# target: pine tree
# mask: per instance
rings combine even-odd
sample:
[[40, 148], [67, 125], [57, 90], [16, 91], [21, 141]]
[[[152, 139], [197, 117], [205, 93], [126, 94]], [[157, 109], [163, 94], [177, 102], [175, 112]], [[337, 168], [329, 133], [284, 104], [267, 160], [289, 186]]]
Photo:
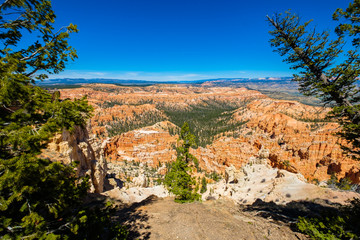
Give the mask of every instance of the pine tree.
[[164, 183], [168, 187], [170, 192], [175, 193], [176, 197], [175, 201], [180, 202], [189, 202], [200, 199], [200, 195], [194, 190], [194, 186], [196, 182], [195, 178], [190, 175], [192, 169], [190, 164], [197, 160], [189, 151], [190, 147], [195, 147], [195, 137], [190, 131], [189, 126], [187, 122], [185, 122], [180, 131], [179, 141], [181, 144], [177, 149], [177, 158], [175, 162], [171, 164], [165, 177]]
[[[292, 64], [292, 69], [299, 70], [299, 74], [294, 74], [294, 80], [299, 83], [299, 90], [306, 95], [319, 97], [325, 105], [329, 105], [333, 108], [329, 115], [340, 123], [342, 130], [339, 135], [346, 139], [350, 147], [342, 146], [350, 155], [359, 159], [360, 153], [360, 91], [356, 84], [360, 73], [360, 57], [358, 53], [360, 41], [359, 35], [360, 9], [360, 0], [354, 0], [346, 10], [338, 9], [333, 15], [333, 19], [342, 21], [335, 30], [337, 34], [333, 39], [328, 31], [318, 33], [310, 27], [310, 21], [302, 24], [298, 16], [289, 12], [268, 17], [268, 21], [273, 29], [270, 33], [272, 35], [271, 44], [281, 56], [286, 56], [285, 62]], [[299, 230], [309, 235], [314, 239], [359, 239], [359, 214], [360, 205], [358, 200], [353, 200], [352, 204], [335, 215], [331, 212], [319, 216], [314, 218], [300, 217], [297, 226]], [[352, 49], [343, 54], [346, 38], [352, 39]], [[345, 61], [337, 63], [343, 56]]]
[[355, 47], [359, 46], [360, 42], [360, 39], [358, 35], [360, 34], [360, 25], [359, 27], [360, 19], [360, 1], [358, 0], [354, 0], [354, 2], [349, 4], [348, 8], [346, 10], [340, 9], [342, 8], [337, 9], [333, 15], [333, 19], [338, 21], [340, 20], [344, 21], [339, 24], [339, 25], [336, 29], [337, 34], [341, 36], [347, 35], [353, 37], [352, 41], [352, 45]]
[[203, 177], [201, 183], [201, 188], [200, 193], [205, 193], [207, 190], [207, 184], [206, 179], [207, 178]]
[[[72, 130], [74, 126], [85, 126], [87, 119], [91, 116], [92, 108], [87, 102], [86, 98], [71, 100], [59, 100], [59, 93], [52, 94], [35, 85], [35, 80], [45, 80], [48, 74], [56, 74], [63, 70], [67, 61], [74, 60], [77, 56], [75, 50], [69, 46], [67, 40], [71, 33], [77, 32], [76, 26], [71, 24], [68, 26], [55, 31], [53, 25], [56, 17], [52, 10], [50, 1], [42, 0], [6, 0], [0, 6], [0, 169], [0, 239], [98, 239], [105, 236], [112, 237], [126, 235], [120, 226], [110, 222], [110, 206], [103, 209], [91, 209], [84, 207], [84, 198], [89, 187], [88, 178], [78, 178], [73, 166], [68, 166], [37, 157], [45, 147], [54, 133], [64, 129]], [[24, 32], [28, 33], [26, 43], [32, 38], [33, 43], [24, 48]]]
[[[276, 14], [272, 17], [267, 16], [269, 24], [273, 29], [270, 33], [273, 37], [270, 42], [272, 47], [282, 56], [286, 56], [284, 61], [292, 65], [291, 69], [298, 70], [299, 74], [294, 74], [294, 80], [299, 83], [299, 90], [304, 94], [308, 96], [316, 96], [326, 105], [334, 107], [328, 115], [340, 123], [342, 130], [339, 135], [346, 139], [350, 147], [342, 146], [354, 157], [360, 157], [360, 93], [359, 88], [355, 85], [360, 73], [360, 60], [358, 52], [359, 39], [356, 37], [359, 32], [357, 23], [359, 23], [359, 11], [360, 2], [357, 0], [345, 11], [339, 8], [334, 15], [334, 19], [347, 19], [351, 22], [340, 24], [336, 29], [337, 34], [333, 38], [328, 31], [316, 32], [315, 28], [310, 28], [311, 20], [302, 24], [299, 17], [295, 14], [288, 12], [284, 14]], [[344, 39], [347, 37], [353, 37], [353, 49], [343, 53], [344, 45]], [[343, 56], [345, 60], [337, 64], [338, 59], [342, 59]]]

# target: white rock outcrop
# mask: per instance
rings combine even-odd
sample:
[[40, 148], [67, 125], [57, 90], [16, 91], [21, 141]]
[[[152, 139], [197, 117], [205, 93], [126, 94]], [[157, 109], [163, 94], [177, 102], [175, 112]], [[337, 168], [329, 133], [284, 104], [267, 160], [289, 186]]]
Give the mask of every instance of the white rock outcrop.
[[124, 203], [131, 203], [140, 202], [152, 195], [154, 195], [161, 198], [170, 196], [170, 195], [168, 191], [164, 186], [160, 185], [159, 186], [151, 187], [152, 188], [133, 187], [128, 189], [122, 188], [123, 189], [117, 188], [115, 188], [109, 191], [103, 193], [103, 195], [108, 196], [111, 198], [119, 200], [123, 202]]
[[137, 177], [133, 178], [133, 181], [132, 181], [135, 186], [141, 187], [145, 188], [148, 187], [148, 183], [147, 178], [145, 175], [146, 174], [142, 174]]
[[214, 184], [208, 184], [207, 191], [202, 196], [202, 200], [206, 200], [224, 198], [229, 198], [238, 203], [245, 204], [251, 204], [258, 199], [268, 202], [273, 201], [280, 204], [285, 204], [291, 201], [302, 200], [306, 200], [320, 198], [335, 202], [343, 203], [348, 199], [356, 197], [360, 197], [360, 194], [353, 192], [338, 191], [327, 188], [323, 188], [313, 184], [307, 183], [305, 178], [301, 174], [297, 174], [271, 167], [268, 163], [268, 151], [264, 150], [260, 150], [258, 157], [251, 157], [248, 163], [237, 171], [233, 166], [226, 168], [226, 178]]
[[103, 143], [99, 142], [94, 138], [90, 138], [87, 129], [79, 126], [75, 126], [73, 131], [64, 130], [61, 134], [57, 134], [49, 144], [47, 149], [45, 151], [45, 155], [50, 153], [51, 154], [56, 153], [60, 156], [59, 160], [66, 164], [69, 164], [73, 162], [78, 162], [77, 169], [77, 173], [79, 176], [83, 176], [87, 174], [90, 176], [91, 184], [90, 192], [101, 193], [104, 189], [104, 182], [107, 171], [107, 163], [104, 154], [104, 147], [108, 141], [106, 139]]

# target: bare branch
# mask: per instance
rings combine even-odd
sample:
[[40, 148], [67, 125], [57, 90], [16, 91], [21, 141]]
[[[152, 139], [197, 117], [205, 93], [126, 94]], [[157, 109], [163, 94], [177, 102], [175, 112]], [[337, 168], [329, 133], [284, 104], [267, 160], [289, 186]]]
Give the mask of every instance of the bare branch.
[[32, 71], [29, 73], [25, 74], [26, 77], [30, 77], [42, 68], [40, 67], [35, 68], [33, 71]]
[[11, 109], [5, 106], [7, 105], [3, 104], [3, 107], [7, 110], [13, 113], [16, 112]]
[[20, 60], [20, 61], [24, 61], [32, 59], [34, 57], [40, 52], [48, 48], [48, 45], [54, 41], [57, 37], [60, 31], [61, 32], [65, 27], [66, 29], [65, 25], [64, 27], [61, 27], [54, 35], [50, 42], [46, 43], [44, 47], [41, 47], [38, 49], [33, 53], [29, 56], [25, 57], [21, 59]]
[[0, 5], [0, 9], [4, 7], [6, 4], [10, 2], [10, 0], [5, 0], [5, 2]]

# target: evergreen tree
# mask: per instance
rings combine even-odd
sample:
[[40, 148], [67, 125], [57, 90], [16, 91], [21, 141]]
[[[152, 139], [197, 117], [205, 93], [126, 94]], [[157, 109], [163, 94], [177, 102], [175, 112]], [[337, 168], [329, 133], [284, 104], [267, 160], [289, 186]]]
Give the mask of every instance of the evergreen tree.
[[190, 164], [198, 159], [189, 152], [190, 147], [195, 147], [195, 137], [190, 131], [189, 126], [187, 122], [185, 122], [181, 129], [180, 133], [179, 140], [181, 144], [177, 149], [177, 158], [175, 162], [171, 164], [165, 177], [164, 183], [168, 187], [170, 192], [175, 193], [176, 197], [175, 201], [180, 202], [189, 202], [200, 199], [200, 195], [194, 190], [194, 186], [196, 182], [195, 178], [191, 176], [191, 168]]
[[[72, 130], [75, 125], [84, 126], [92, 111], [85, 98], [72, 101], [66, 100], [60, 101], [58, 93], [51, 94], [35, 85], [35, 80], [44, 80], [48, 74], [55, 74], [63, 70], [68, 60], [74, 60], [77, 56], [75, 50], [68, 45], [69, 34], [77, 32], [76, 26], [70, 25], [55, 31], [53, 26], [55, 19], [55, 15], [51, 7], [51, 2], [46, 0], [5, 0], [0, 6], [0, 169], [0, 239], [98, 239], [106, 236], [111, 237], [122, 236], [127, 233], [120, 231], [122, 226], [111, 224], [110, 219], [111, 208], [89, 210], [83, 203], [89, 187], [88, 177], [80, 179], [75, 175], [74, 166], [68, 166], [37, 157], [45, 147], [54, 133], [64, 129]], [[25, 48], [24, 44], [30, 40], [34, 41]], [[23, 32], [27, 32], [27, 38], [24, 42]]]
[[[270, 33], [272, 35], [271, 44], [281, 56], [286, 56], [285, 62], [292, 64], [292, 69], [299, 70], [299, 74], [294, 75], [294, 80], [299, 82], [299, 90], [306, 95], [319, 97], [325, 105], [329, 105], [333, 107], [329, 115], [340, 123], [342, 130], [339, 135], [348, 141], [350, 147], [343, 147], [354, 157], [359, 158], [360, 154], [360, 98], [359, 89], [356, 84], [360, 73], [360, 60], [358, 52], [360, 41], [359, 35], [360, 9], [360, 0], [354, 0], [346, 10], [337, 9], [333, 15], [333, 19], [342, 21], [335, 30], [337, 34], [333, 39], [328, 31], [318, 33], [309, 27], [311, 20], [302, 24], [298, 16], [289, 12], [274, 15], [274, 17], [267, 17], [269, 22], [273, 29]], [[331, 211], [315, 218], [300, 217], [297, 225], [299, 230], [309, 235], [314, 239], [359, 239], [359, 214], [360, 205], [358, 200], [353, 200], [352, 205], [340, 211], [335, 217]], [[352, 39], [352, 50], [343, 53], [346, 38]], [[346, 59], [338, 64], [339, 59]]]
[[207, 178], [203, 177], [201, 183], [202, 186], [201, 187], [200, 193], [205, 193], [207, 190], [207, 184], [206, 179]]
[[358, 35], [360, 34], [360, 1], [358, 0], [354, 0], [354, 2], [350, 3], [347, 9], [346, 10], [340, 9], [342, 8], [337, 9], [333, 15], [333, 19], [338, 21], [341, 20], [343, 21], [336, 29], [337, 34], [341, 36], [348, 35], [352, 37], [353, 37], [352, 42], [353, 46], [359, 46], [360, 42], [360, 39]]
[[[357, 48], [359, 41], [356, 37], [359, 32], [357, 23], [359, 23], [359, 8], [360, 2], [357, 0], [345, 11], [339, 8], [334, 15], [334, 19], [341, 19], [350, 21], [339, 25], [336, 30], [338, 36], [332, 38], [328, 31], [318, 33], [313, 29], [309, 28], [311, 20], [302, 24], [298, 16], [289, 12], [282, 14], [277, 14], [272, 17], [267, 16], [269, 22], [273, 29], [270, 33], [273, 37], [270, 42], [277, 52], [282, 56], [286, 56], [285, 62], [292, 64], [291, 68], [299, 71], [299, 74], [294, 74], [294, 80], [299, 82], [299, 90], [307, 96], [315, 96], [322, 100], [324, 104], [332, 106], [333, 110], [330, 112], [329, 116], [337, 120], [340, 124], [342, 128], [340, 135], [346, 139], [351, 147], [343, 147], [355, 157], [359, 157], [360, 151], [360, 106], [359, 102], [360, 98], [359, 89], [355, 84], [360, 73], [360, 60]], [[354, 48], [344, 53], [344, 41], [345, 37], [353, 37], [353, 44]], [[337, 60], [343, 56], [345, 60], [337, 65]]]

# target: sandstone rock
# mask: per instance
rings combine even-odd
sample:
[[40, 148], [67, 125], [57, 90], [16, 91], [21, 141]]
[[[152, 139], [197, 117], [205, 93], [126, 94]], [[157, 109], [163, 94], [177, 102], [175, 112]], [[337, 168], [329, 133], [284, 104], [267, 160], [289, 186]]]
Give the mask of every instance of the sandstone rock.
[[49, 146], [42, 154], [43, 158], [49, 155], [57, 155], [61, 157], [49, 158], [51, 159], [60, 161], [65, 164], [69, 164], [73, 162], [79, 162], [77, 169], [77, 173], [79, 176], [90, 175], [91, 184], [91, 192], [101, 193], [103, 190], [107, 167], [106, 159], [104, 157], [103, 150], [100, 144], [94, 139], [90, 139], [86, 128], [75, 126], [73, 131], [71, 132], [64, 130], [61, 134], [57, 134], [49, 145]]
[[275, 178], [281, 178], [285, 176], [285, 174], [279, 170], [278, 169], [277, 174]]
[[267, 149], [261, 149], [258, 154], [259, 155], [259, 159], [268, 159], [270, 155], [270, 151]]
[[169, 192], [162, 186], [156, 186], [151, 188], [147, 188], [135, 187], [127, 189], [121, 188], [123, 189], [116, 188], [107, 192], [103, 193], [103, 195], [111, 197], [111, 198], [119, 200], [125, 203], [132, 204], [130, 203], [140, 202], [152, 195], [154, 195], [161, 198], [170, 196]]
[[[346, 157], [343, 153], [339, 143], [345, 143], [334, 134], [340, 129], [337, 123], [325, 122], [321, 122], [320, 119], [324, 118], [329, 109], [325, 108], [307, 106], [297, 102], [280, 100], [266, 99], [252, 101], [245, 110], [239, 111], [233, 116], [240, 121], [248, 121], [247, 127], [252, 129], [252, 134], [249, 140], [261, 141], [261, 147], [270, 150], [269, 160], [273, 167], [285, 169], [294, 173], [300, 172], [308, 179], [317, 179], [321, 181], [329, 179], [330, 175], [335, 172], [339, 177], [343, 177], [353, 166], [358, 167], [360, 163]], [[325, 163], [329, 158], [332, 163]]]
[[360, 168], [353, 167], [345, 174], [345, 178], [348, 178], [351, 182], [359, 184], [360, 182]]
[[147, 178], [145, 175], [146, 174], [142, 174], [139, 176], [134, 178], [132, 182], [133, 182], [135, 186], [141, 187], [145, 188], [148, 187], [148, 183]]
[[[212, 144], [204, 148], [200, 147], [191, 151], [199, 160], [200, 167], [208, 172], [225, 173], [225, 168], [232, 165], [237, 169], [245, 165], [251, 156], [258, 156], [257, 160], [268, 158], [272, 167], [282, 168], [295, 173], [301, 173], [307, 179], [317, 179], [321, 181], [329, 179], [331, 173], [335, 173], [339, 178], [343, 178], [347, 173], [355, 182], [357, 178], [352, 168], [360, 169], [360, 163], [349, 158], [342, 151], [340, 144], [347, 144], [333, 133], [339, 132], [339, 124], [322, 120], [330, 109], [326, 108], [309, 106], [293, 101], [271, 99], [259, 92], [240, 88], [217, 87], [211, 86], [201, 87], [178, 85], [164, 85], [144, 87], [124, 87], [112, 85], [96, 84], [86, 88], [60, 90], [63, 98], [74, 98], [83, 95], [87, 95], [90, 103], [95, 107], [95, 114], [91, 122], [93, 133], [97, 133], [99, 137], [107, 137], [106, 125], [113, 121], [137, 121], [134, 116], [140, 116], [148, 112], [162, 119], [167, 119], [166, 114], [156, 108], [157, 104], [163, 105], [175, 109], [188, 109], [190, 105], [202, 104], [208, 100], [214, 100], [225, 103], [238, 104], [239, 108], [234, 112], [232, 122], [247, 122], [244, 127], [236, 132], [238, 137], [216, 136]], [[128, 161], [143, 162], [153, 167], [175, 160], [176, 154], [174, 147], [176, 146], [177, 136], [172, 136], [166, 126], [172, 124], [166, 121], [160, 123], [163, 127], [156, 125], [128, 132], [114, 138], [107, 144], [105, 154], [108, 159], [114, 162], [121, 161]], [[101, 107], [105, 101], [114, 101], [118, 103], [111, 107]], [[261, 148], [269, 150], [269, 155], [258, 155]], [[320, 163], [324, 158], [328, 158], [332, 161], [324, 165]], [[245, 102], [249, 102], [245, 108], [241, 105]]]
[[166, 128], [176, 128], [178, 127], [169, 122], [162, 122], [154, 125], [122, 134], [111, 139], [106, 145], [104, 149], [105, 156], [112, 162], [121, 161], [136, 162], [145, 163], [152, 167], [156, 167], [160, 164], [176, 160], [176, 152], [173, 146], [175, 146], [177, 141], [178, 136], [171, 136]]
[[292, 201], [303, 200], [310, 200], [320, 198], [331, 202], [335, 202], [345, 204], [347, 200], [356, 197], [360, 197], [360, 194], [353, 192], [338, 191], [327, 188], [323, 188], [306, 182], [305, 178], [300, 174], [291, 173], [287, 171], [274, 168], [267, 164], [252, 164], [248, 163], [242, 167], [242, 171], [247, 173], [241, 177], [237, 178], [237, 183], [227, 184], [225, 179], [213, 184], [208, 184], [208, 191], [202, 195], [202, 200], [213, 199], [226, 198], [242, 204], [251, 204], [258, 199], [268, 202], [274, 201], [278, 204], [285, 204]]
[[234, 183], [238, 183], [240, 177], [242, 177], [240, 171], [236, 169], [232, 164], [231, 166], [226, 168], [225, 171], [225, 179], [226, 183], [232, 184]]

